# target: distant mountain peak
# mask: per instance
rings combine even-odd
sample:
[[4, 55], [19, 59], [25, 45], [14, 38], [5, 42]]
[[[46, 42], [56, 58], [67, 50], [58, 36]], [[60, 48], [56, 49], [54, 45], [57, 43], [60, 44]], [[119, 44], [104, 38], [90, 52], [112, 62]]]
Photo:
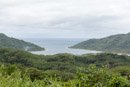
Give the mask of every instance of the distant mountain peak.
[[6, 37], [8, 36], [2, 33], [0, 33], [0, 37]]

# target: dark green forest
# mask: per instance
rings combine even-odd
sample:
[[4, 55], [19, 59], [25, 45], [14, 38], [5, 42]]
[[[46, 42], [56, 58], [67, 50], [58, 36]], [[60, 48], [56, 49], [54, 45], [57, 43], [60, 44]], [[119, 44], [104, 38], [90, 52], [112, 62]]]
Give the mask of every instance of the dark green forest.
[[79, 56], [77, 55], [67, 54], [45, 55], [36, 55], [25, 51], [14, 49], [1, 48], [0, 51], [0, 87], [130, 87], [130, 57], [125, 55], [119, 55], [110, 53], [90, 54], [83, 55]]

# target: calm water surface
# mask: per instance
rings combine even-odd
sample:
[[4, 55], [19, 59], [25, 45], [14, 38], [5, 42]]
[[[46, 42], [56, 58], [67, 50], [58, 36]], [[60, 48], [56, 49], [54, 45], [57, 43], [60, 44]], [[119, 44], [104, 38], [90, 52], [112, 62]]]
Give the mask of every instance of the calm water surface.
[[51, 55], [61, 53], [69, 53], [77, 55], [87, 54], [90, 53], [98, 53], [97, 51], [85, 50], [79, 49], [75, 49], [67, 48], [74, 45], [87, 39], [62, 39], [56, 38], [58, 39], [51, 39], [53, 38], [49, 39], [51, 38], [47, 39], [49, 38], [45, 39], [46, 38], [42, 39], [37, 38], [39, 39], [34, 39], [30, 38], [32, 39], [25, 39], [23, 40], [28, 41], [38, 45], [45, 48], [47, 50], [43, 51], [36, 51], [31, 53], [38, 54]]

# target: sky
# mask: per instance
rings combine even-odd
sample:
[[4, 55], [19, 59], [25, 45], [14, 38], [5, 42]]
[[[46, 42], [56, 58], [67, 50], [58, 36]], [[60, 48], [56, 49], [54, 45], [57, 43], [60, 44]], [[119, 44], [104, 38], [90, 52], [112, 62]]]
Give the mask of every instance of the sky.
[[130, 0], [0, 0], [0, 33], [4, 33], [8, 35], [9, 36], [19, 38], [99, 38], [104, 37], [115, 34], [127, 33], [130, 32]]

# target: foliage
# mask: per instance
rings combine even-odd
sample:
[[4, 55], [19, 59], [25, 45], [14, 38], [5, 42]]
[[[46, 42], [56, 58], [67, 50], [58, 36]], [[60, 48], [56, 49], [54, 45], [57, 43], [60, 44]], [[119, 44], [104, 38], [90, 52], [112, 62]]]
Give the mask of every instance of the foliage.
[[47, 55], [48, 56], [42, 55], [35, 55], [28, 52], [14, 49], [7, 49], [3, 48], [5, 49], [0, 49], [0, 84], [1, 82], [0, 87], [130, 87], [130, 80], [129, 82], [130, 76], [130, 57], [128, 56], [114, 54], [108, 53], [103, 53], [95, 55], [90, 54], [86, 55], [81, 55], [81, 56], [69, 54], [65, 54]]
[[[46, 75], [46, 76], [42, 73], [45, 71], [41, 71], [33, 68], [25, 68], [22, 70], [14, 65], [10, 65], [6, 66], [7, 65], [1, 65], [0, 70], [0, 87], [130, 87], [129, 81], [126, 78], [116, 74], [112, 73], [110, 73], [108, 69], [104, 68], [97, 68], [96, 66], [92, 65], [91, 65], [86, 69], [84, 69], [85, 73], [79, 72], [78, 71], [75, 77], [77, 77], [72, 79], [71, 79], [67, 81], [62, 81], [59, 77], [59, 79], [56, 77], [50, 77]], [[11, 68], [14, 67], [16, 68], [12, 70], [11, 73], [8, 73], [11, 69], [8, 71], [9, 68]], [[24, 74], [23, 72], [24, 70]]]

